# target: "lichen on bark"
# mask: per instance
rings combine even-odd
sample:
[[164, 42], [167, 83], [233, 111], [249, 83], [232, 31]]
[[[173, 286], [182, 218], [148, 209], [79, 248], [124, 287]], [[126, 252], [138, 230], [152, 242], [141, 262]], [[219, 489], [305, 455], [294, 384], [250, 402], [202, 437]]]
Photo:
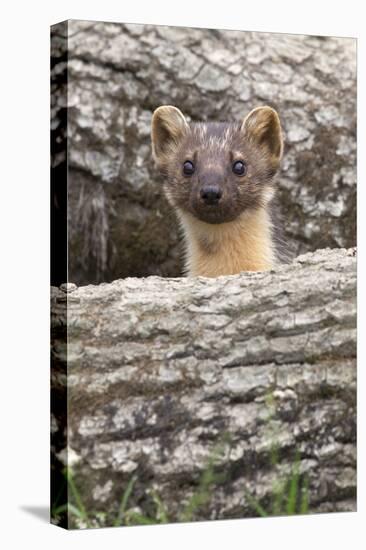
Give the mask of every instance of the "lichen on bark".
[[[285, 134], [285, 153], [278, 179], [278, 195], [282, 210], [285, 235], [297, 254], [323, 247], [349, 247], [356, 245], [356, 39], [141, 25], [68, 21], [68, 148], [70, 279], [77, 284], [111, 281], [119, 277], [156, 275], [180, 276], [182, 265], [177, 223], [161, 192], [161, 181], [153, 166], [150, 143], [150, 123], [153, 110], [163, 104], [174, 104], [191, 120], [240, 120], [254, 107], [268, 103], [279, 112]], [[56, 56], [52, 75], [55, 82], [65, 60]], [[58, 105], [60, 114], [65, 105]]]
[[[356, 505], [356, 266], [355, 249], [326, 249], [300, 256], [292, 264], [264, 273], [247, 273], [214, 279], [196, 278], [177, 279], [156, 277], [120, 279], [106, 285], [52, 288], [52, 352], [55, 363], [52, 384], [55, 392], [67, 384], [68, 426], [55, 414], [53, 434], [57, 459], [71, 466], [85, 509], [108, 513], [103, 524], [110, 524], [118, 511], [122, 496], [132, 477], [136, 478], [129, 505], [149, 517], [155, 504], [150, 491], [156, 492], [168, 508], [170, 521], [180, 521], [184, 507], [200, 485], [200, 480], [215, 453], [214, 472], [217, 477], [203, 506], [197, 508], [191, 519], [216, 519], [258, 516], [250, 497], [266, 509], [270, 508], [275, 481], [290, 475], [298, 456], [299, 476], [308, 483], [309, 510], [314, 512], [354, 510]], [[67, 326], [67, 343], [64, 347], [64, 331]]]

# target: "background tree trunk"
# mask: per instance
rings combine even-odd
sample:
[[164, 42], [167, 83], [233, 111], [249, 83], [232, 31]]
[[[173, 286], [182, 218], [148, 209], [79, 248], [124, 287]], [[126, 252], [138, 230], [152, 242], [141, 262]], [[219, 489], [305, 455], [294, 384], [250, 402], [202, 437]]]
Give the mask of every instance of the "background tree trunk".
[[[278, 110], [284, 127], [286, 144], [284, 158], [278, 180], [279, 199], [284, 217], [286, 238], [292, 242], [295, 254], [324, 247], [348, 247], [356, 245], [356, 43], [355, 39], [155, 26], [69, 21], [67, 25], [68, 56], [54, 48], [53, 82], [57, 82], [62, 71], [67, 71], [67, 106], [70, 280], [78, 284], [113, 280], [120, 277], [149, 275], [176, 276], [182, 273], [177, 224], [161, 193], [161, 182], [152, 165], [150, 141], [150, 123], [153, 110], [163, 104], [174, 104], [193, 120], [240, 120], [254, 107], [268, 103]], [[62, 142], [63, 125], [56, 122], [64, 117], [65, 103], [63, 99], [53, 107], [55, 143]], [[62, 160], [55, 156], [53, 163], [55, 171]]]
[[[154, 516], [157, 497], [167, 506], [169, 520], [190, 519], [237, 518], [258, 515], [258, 504], [272, 514], [274, 484], [299, 467], [299, 489], [308, 482], [310, 510], [316, 512], [356, 509], [356, 266], [355, 249], [318, 251], [301, 256], [292, 264], [267, 273], [248, 273], [214, 279], [129, 278], [95, 286], [52, 288], [53, 363], [52, 384], [54, 398], [65, 396], [67, 363], [67, 431], [64, 418], [55, 411], [52, 422], [55, 458], [72, 466], [76, 486], [86, 510], [107, 513], [98, 523], [109, 524], [116, 515], [129, 480], [136, 476], [128, 506], [150, 517]], [[186, 507], [191, 495], [204, 492], [204, 502]], [[212, 470], [218, 476], [205, 485], [201, 475]]]

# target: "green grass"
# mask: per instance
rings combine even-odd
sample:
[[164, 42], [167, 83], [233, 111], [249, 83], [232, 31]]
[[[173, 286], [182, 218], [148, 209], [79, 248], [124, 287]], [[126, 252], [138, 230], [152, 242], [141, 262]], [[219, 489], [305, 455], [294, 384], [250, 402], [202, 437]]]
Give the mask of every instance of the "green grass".
[[113, 523], [114, 526], [117, 526], [122, 525], [126, 515], [127, 504], [133, 490], [134, 484], [135, 484], [137, 480], [137, 476], [133, 476], [128, 483], [124, 492], [122, 496], [121, 502], [118, 513]]
[[[280, 475], [273, 485], [270, 497], [266, 499], [270, 503], [264, 508], [258, 500], [245, 490], [245, 496], [251, 508], [261, 517], [302, 514], [307, 514], [309, 510], [309, 500], [308, 481], [307, 476], [300, 476], [300, 468], [301, 458], [299, 452], [296, 451], [290, 474], [283, 476]], [[276, 403], [274, 395], [271, 393], [266, 396], [266, 403], [269, 410], [269, 415], [267, 419], [267, 437], [271, 441], [269, 453], [269, 461], [274, 470], [279, 470], [280, 463], [279, 448], [279, 435], [275, 419], [276, 413]]]
[[70, 502], [62, 504], [58, 506], [53, 506], [51, 510], [51, 517], [56, 519], [63, 514], [68, 514], [70, 513], [77, 518], [82, 521], [85, 527], [92, 527], [86, 510], [84, 506], [79, 492], [76, 486], [71, 468], [65, 468], [64, 472], [63, 472], [66, 479], [66, 482], [70, 490], [72, 496], [76, 504]]
[[[74, 520], [75, 527], [98, 527], [100, 523], [113, 526], [159, 524], [169, 523], [174, 521], [185, 522], [193, 521], [198, 518], [198, 513], [210, 502], [214, 490], [225, 481], [225, 473], [217, 473], [217, 465], [218, 459], [222, 458], [227, 444], [231, 441], [229, 434], [224, 434], [220, 443], [215, 446], [200, 477], [196, 488], [186, 503], [182, 504], [181, 510], [177, 514], [177, 520], [170, 514], [167, 506], [155, 489], [148, 489], [146, 493], [150, 501], [150, 510], [149, 515], [141, 512], [138, 507], [131, 507], [130, 503], [138, 477], [134, 474], [128, 482], [122, 494], [118, 511], [112, 516], [104, 512], [94, 513], [87, 511], [75, 482], [74, 475], [71, 469], [65, 470], [65, 481], [68, 485], [71, 502], [52, 507], [52, 517], [56, 518], [63, 514], [68, 514], [70, 521]], [[243, 487], [244, 503], [252, 509], [254, 514], [263, 517], [300, 514], [307, 514], [309, 510], [309, 502], [308, 479], [300, 474], [300, 454], [296, 452], [290, 471], [287, 475], [278, 474], [278, 478], [273, 485], [271, 494], [266, 496], [262, 502]], [[274, 470], [279, 470], [280, 462], [278, 443], [278, 435], [276, 431], [275, 412], [275, 403], [273, 396], [269, 396], [267, 402], [270, 412], [267, 422], [268, 437], [271, 442], [269, 453], [269, 462]]]
[[224, 442], [215, 447], [215, 448], [208, 460], [207, 466], [206, 466], [201, 475], [197, 490], [192, 495], [179, 515], [179, 521], [184, 522], [188, 522], [193, 520], [197, 511], [201, 509], [203, 505], [209, 502], [214, 487], [224, 482], [225, 478], [224, 474], [219, 474], [215, 472], [215, 464], [219, 458], [223, 455], [225, 448], [225, 443], [229, 442], [227, 433], [224, 437]]
[[[257, 499], [244, 489], [243, 493], [246, 501], [256, 515], [263, 517], [302, 514], [307, 514], [309, 510], [308, 483], [307, 478], [301, 478], [299, 473], [300, 459], [297, 455], [292, 466], [291, 474], [276, 482], [273, 487], [269, 503], [265, 508]], [[108, 525], [119, 526], [162, 524], [173, 522], [174, 518], [169, 515], [167, 507], [155, 489], [148, 492], [154, 505], [153, 511], [151, 515], [144, 514], [134, 508], [129, 508], [129, 500], [133, 493], [134, 486], [137, 480], [137, 476], [132, 476], [123, 493], [118, 511], [112, 521], [108, 521]], [[213, 454], [210, 458], [207, 466], [202, 473], [198, 486], [182, 509], [178, 516], [178, 522], [189, 522], [194, 520], [198, 511], [210, 502], [213, 490], [224, 481], [224, 475], [215, 473], [214, 467], [217, 455]], [[69, 468], [67, 478], [73, 502], [53, 508], [51, 517], [56, 517], [63, 513], [67, 513], [74, 517], [76, 526], [87, 528], [98, 526], [95, 518], [98, 516], [105, 519], [105, 514], [87, 512], [75, 483], [74, 477]]]
[[[307, 478], [302, 478], [299, 473], [300, 459], [297, 455], [293, 464], [291, 473], [278, 481], [274, 484], [269, 500], [269, 504], [265, 507], [244, 488], [243, 492], [245, 499], [256, 515], [263, 517], [302, 514], [307, 514], [309, 509], [308, 484]], [[156, 490], [147, 491], [153, 502], [153, 511], [149, 516], [129, 506], [130, 498], [133, 494], [134, 487], [138, 476], [132, 476], [123, 492], [118, 512], [107, 524], [114, 526], [160, 524], [173, 522], [174, 518], [170, 516], [167, 507]], [[215, 473], [215, 462], [218, 455], [214, 453], [210, 458], [206, 467], [202, 473], [197, 487], [178, 515], [178, 522], [189, 522], [194, 520], [197, 514], [205, 505], [209, 503], [215, 488], [225, 480], [224, 475]], [[106, 514], [87, 512], [70, 468], [67, 474], [65, 473], [73, 502], [54, 507], [52, 511], [52, 517], [56, 518], [63, 513], [69, 514], [75, 521], [77, 527], [89, 528], [98, 526], [97, 517], [105, 520]]]
[[[173, 522], [174, 518], [169, 515], [167, 507], [156, 490], [147, 490], [154, 506], [153, 514], [149, 516], [129, 507], [130, 498], [133, 493], [134, 486], [137, 480], [137, 476], [132, 476], [123, 492], [118, 511], [114, 518], [107, 524], [115, 526], [129, 525], [158, 524]], [[197, 511], [210, 501], [212, 491], [216, 485], [224, 480], [223, 476], [215, 472], [215, 463], [224, 451], [224, 446], [228, 436], [224, 435], [223, 441], [214, 448], [202, 473], [196, 489], [180, 512], [178, 521], [188, 522], [193, 520]], [[74, 518], [76, 527], [88, 528], [97, 526], [95, 520], [97, 516], [104, 518], [107, 514], [87, 512], [79, 491], [76, 485], [72, 468], [64, 469], [65, 480], [68, 485], [72, 501], [52, 508], [51, 516], [55, 519], [59, 518], [61, 514], [67, 514]]]
[[270, 498], [270, 503], [266, 509], [260, 504], [259, 500], [252, 496], [249, 492], [245, 491], [245, 497], [251, 507], [259, 516], [263, 517], [287, 515], [288, 516], [299, 514], [303, 515], [309, 513], [309, 505], [308, 482], [307, 477], [302, 478], [299, 473], [300, 463], [300, 457], [297, 453], [289, 475], [277, 481], [273, 486]]

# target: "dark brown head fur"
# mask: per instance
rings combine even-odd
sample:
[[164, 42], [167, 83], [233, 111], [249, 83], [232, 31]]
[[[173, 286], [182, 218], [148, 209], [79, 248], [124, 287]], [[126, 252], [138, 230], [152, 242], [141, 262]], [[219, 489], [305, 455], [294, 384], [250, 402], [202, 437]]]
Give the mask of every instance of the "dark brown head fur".
[[[253, 110], [241, 123], [203, 122], [188, 123], [181, 112], [177, 108], [170, 106], [158, 107], [154, 113], [152, 123], [152, 138], [153, 154], [158, 168], [164, 177], [164, 191], [169, 201], [174, 207], [186, 212], [207, 223], [218, 224], [235, 220], [244, 210], [255, 209], [265, 206], [273, 196], [273, 178], [278, 168], [282, 153], [282, 135], [279, 117], [271, 107], [261, 107]], [[233, 165], [239, 161], [244, 164], [244, 174], [238, 175], [233, 171]], [[194, 168], [193, 174], [184, 174], [184, 164], [188, 160]]]

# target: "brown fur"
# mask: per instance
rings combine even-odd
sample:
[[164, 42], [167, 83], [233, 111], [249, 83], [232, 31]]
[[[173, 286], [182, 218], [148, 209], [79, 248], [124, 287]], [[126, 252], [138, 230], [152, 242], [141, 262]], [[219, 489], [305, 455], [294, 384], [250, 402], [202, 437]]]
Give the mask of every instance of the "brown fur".
[[[188, 123], [180, 111], [174, 107], [164, 106], [154, 112], [152, 123], [152, 140], [153, 154], [158, 168], [165, 179], [164, 190], [170, 204], [175, 208], [183, 230], [186, 244], [186, 261], [185, 270], [188, 275], [213, 277], [247, 271], [260, 271], [270, 269], [277, 261], [270, 211], [270, 206], [275, 190], [273, 178], [278, 168], [283, 149], [281, 127], [277, 113], [269, 107], [253, 109], [241, 124], [213, 123]], [[202, 198], [202, 188], [206, 185], [214, 185], [220, 189], [221, 196], [217, 204], [208, 204]], [[246, 174], [239, 176], [233, 173], [233, 164], [240, 160], [246, 164]], [[195, 173], [188, 176], [183, 173], [183, 164], [188, 160], [195, 165]]]

